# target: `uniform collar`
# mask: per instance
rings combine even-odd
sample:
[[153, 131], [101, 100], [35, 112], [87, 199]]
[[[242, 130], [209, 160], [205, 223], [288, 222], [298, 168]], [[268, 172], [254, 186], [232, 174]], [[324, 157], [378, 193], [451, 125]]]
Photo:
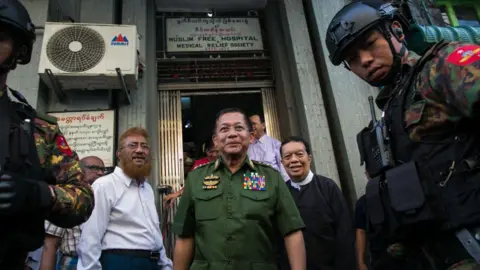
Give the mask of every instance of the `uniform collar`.
[[4, 96], [8, 96], [9, 87], [7, 86], [5, 86], [5, 88], [1, 90], [0, 91], [0, 98]]
[[265, 143], [268, 137], [267, 134], [264, 134], [261, 138], [257, 139], [256, 138], [256, 142], [263, 143]]
[[[375, 98], [375, 102], [379, 109], [383, 110], [385, 106], [388, 101], [396, 91], [397, 87], [397, 83], [389, 85], [383, 87], [380, 91], [376, 99]], [[420, 56], [413, 52], [409, 51], [409, 54], [406, 61], [402, 66], [401, 70], [402, 74], [401, 78], [410, 71], [410, 70], [416, 63], [420, 58]]]
[[[256, 168], [253, 162], [249, 159], [248, 155], [247, 155], [240, 168], [241, 168], [247, 165], [249, 167], [253, 170], [256, 170]], [[221, 156], [218, 156], [217, 160], [215, 161], [215, 165], [214, 170], [217, 170], [222, 167], [225, 167], [226, 165], [223, 161]]]

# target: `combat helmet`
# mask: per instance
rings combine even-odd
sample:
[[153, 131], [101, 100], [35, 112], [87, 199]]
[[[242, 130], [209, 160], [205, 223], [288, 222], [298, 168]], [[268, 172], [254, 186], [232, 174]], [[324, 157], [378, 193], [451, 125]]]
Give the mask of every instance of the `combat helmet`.
[[36, 38], [35, 32], [35, 28], [32, 22], [29, 14], [25, 7], [17, 0], [0, 0], [0, 29], [4, 30], [6, 29], [11, 35], [15, 43], [15, 48], [12, 56], [9, 63], [4, 63], [0, 68], [5, 68], [5, 65], [11, 64], [11, 68], [14, 68], [16, 64], [20, 64], [24, 65], [29, 63], [31, 59], [32, 48]]
[[394, 65], [400, 66], [401, 55], [405, 53], [406, 47], [402, 45], [402, 50], [397, 54], [390, 39], [392, 36], [392, 29], [389, 28], [392, 21], [398, 21], [406, 32], [409, 28], [409, 21], [390, 3], [386, 3], [378, 1], [356, 1], [348, 4], [338, 11], [328, 26], [326, 36], [326, 43], [329, 53], [329, 57], [333, 65], [337, 66], [344, 62], [345, 56], [345, 50], [366, 32], [373, 29], [379, 30], [384, 36], [388, 42], [394, 58]]

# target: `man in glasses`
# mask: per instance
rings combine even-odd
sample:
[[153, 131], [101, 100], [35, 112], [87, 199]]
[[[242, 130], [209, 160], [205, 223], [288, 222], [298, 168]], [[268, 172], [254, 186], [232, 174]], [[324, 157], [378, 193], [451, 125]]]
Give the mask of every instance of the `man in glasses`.
[[[82, 231], [80, 226], [76, 226], [71, 229], [67, 229], [59, 227], [45, 220], [45, 230], [46, 234], [44, 242], [41, 264], [41, 269], [55, 269], [55, 265], [57, 261], [57, 250], [60, 246], [60, 259], [58, 265], [60, 270], [72, 270], [76, 269], [78, 258], [76, 250], [79, 242], [81, 233]], [[104, 175], [105, 169], [104, 162], [99, 157], [93, 156], [89, 156], [80, 160], [80, 166], [84, 175], [84, 180], [88, 182], [91, 185], [100, 177]]]
[[31, 61], [32, 48], [36, 38], [35, 29], [27, 10], [18, 0], [0, 0], [0, 221], [0, 269], [22, 269], [28, 252], [42, 246], [44, 235], [44, 224], [45, 218], [59, 226], [70, 228], [85, 222], [94, 207], [93, 193], [88, 184], [84, 182], [77, 155], [71, 150], [60, 130], [55, 118], [38, 113], [20, 93], [7, 87], [7, 76], [19, 65], [26, 65]]
[[84, 157], [80, 162], [80, 165], [84, 174], [84, 180], [88, 182], [91, 185], [98, 178], [104, 175], [105, 171], [105, 166], [102, 160], [99, 158], [95, 156]]
[[89, 220], [83, 226], [79, 244], [77, 250], [79, 258], [77, 269], [82, 270], [104, 269], [131, 270], [141, 269], [146, 270], [155, 269], [172, 270], [172, 261], [167, 258], [160, 229], [159, 219], [155, 205], [154, 191], [147, 180], [151, 170], [151, 157], [148, 134], [146, 130], [138, 127], [127, 129], [120, 137], [117, 155], [119, 162], [113, 173], [99, 178], [92, 185], [95, 195], [96, 205]]
[[178, 236], [175, 247], [174, 262], [176, 270], [197, 269], [229, 269], [236, 270], [259, 269], [276, 269], [275, 251], [279, 246], [277, 242], [278, 233], [282, 234], [291, 270], [305, 270], [305, 249], [302, 231], [304, 224], [285, 183], [280, 173], [268, 165], [250, 160], [247, 155], [252, 127], [251, 123], [243, 111], [235, 108], [228, 108], [219, 112], [216, 118], [213, 139], [220, 153], [216, 161], [198, 167], [188, 175], [183, 196], [180, 201], [174, 221], [173, 230]]

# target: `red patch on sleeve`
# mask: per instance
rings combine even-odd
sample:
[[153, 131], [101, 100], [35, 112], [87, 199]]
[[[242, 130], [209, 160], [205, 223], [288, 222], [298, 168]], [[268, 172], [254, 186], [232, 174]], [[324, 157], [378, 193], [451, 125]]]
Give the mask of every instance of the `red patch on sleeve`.
[[469, 65], [479, 60], [480, 60], [480, 46], [474, 45], [466, 45], [458, 48], [454, 51], [447, 57], [447, 61], [452, 64], [456, 65], [463, 66]]
[[66, 139], [62, 136], [57, 136], [56, 139], [56, 143], [58, 147], [62, 153], [67, 155], [70, 156], [72, 155], [72, 151], [68, 144], [67, 145]]

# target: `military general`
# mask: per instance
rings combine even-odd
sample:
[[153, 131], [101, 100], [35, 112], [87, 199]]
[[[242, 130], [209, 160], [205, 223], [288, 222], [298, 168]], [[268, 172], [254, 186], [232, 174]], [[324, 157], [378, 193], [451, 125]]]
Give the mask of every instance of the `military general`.
[[[19, 92], [9, 89], [6, 85], [8, 73], [19, 64], [29, 64], [35, 37], [35, 28], [25, 7], [17, 0], [0, 0], [0, 221], [0, 269], [22, 270], [27, 253], [43, 245], [45, 218], [61, 227], [70, 228], [86, 221], [90, 215], [94, 205], [93, 192], [83, 178], [77, 156], [69, 147], [54, 118], [36, 112]], [[15, 98], [18, 102], [11, 100]]]
[[[326, 42], [332, 64], [337, 65], [342, 64], [370, 85], [383, 87], [375, 100], [377, 107], [384, 112], [380, 120], [375, 119], [357, 135], [360, 155], [366, 165], [365, 169], [370, 179], [366, 188], [366, 195], [369, 232], [375, 238], [387, 239], [389, 246], [387, 250], [388, 254], [409, 264], [405, 269], [433, 269], [466, 270], [479, 269], [480, 255], [480, 139], [478, 125], [480, 118], [480, 45], [441, 41], [426, 48], [420, 56], [408, 50], [406, 39], [409, 34], [409, 22], [393, 4], [377, 1], [352, 1], [335, 14], [327, 29]], [[376, 262], [372, 269], [387, 269]], [[371, 111], [376, 111], [371, 97]]]
[[247, 153], [252, 127], [245, 114], [239, 109], [231, 108], [222, 110], [216, 117], [213, 140], [219, 151], [218, 160], [197, 168], [188, 175], [185, 190], [178, 207], [173, 229], [178, 236], [176, 243], [174, 257], [174, 269], [231, 269], [243, 270], [250, 269], [277, 270], [275, 254], [279, 233], [283, 237], [292, 270], [305, 269], [305, 250], [302, 231], [304, 224], [280, 173], [269, 166], [248, 159]]

